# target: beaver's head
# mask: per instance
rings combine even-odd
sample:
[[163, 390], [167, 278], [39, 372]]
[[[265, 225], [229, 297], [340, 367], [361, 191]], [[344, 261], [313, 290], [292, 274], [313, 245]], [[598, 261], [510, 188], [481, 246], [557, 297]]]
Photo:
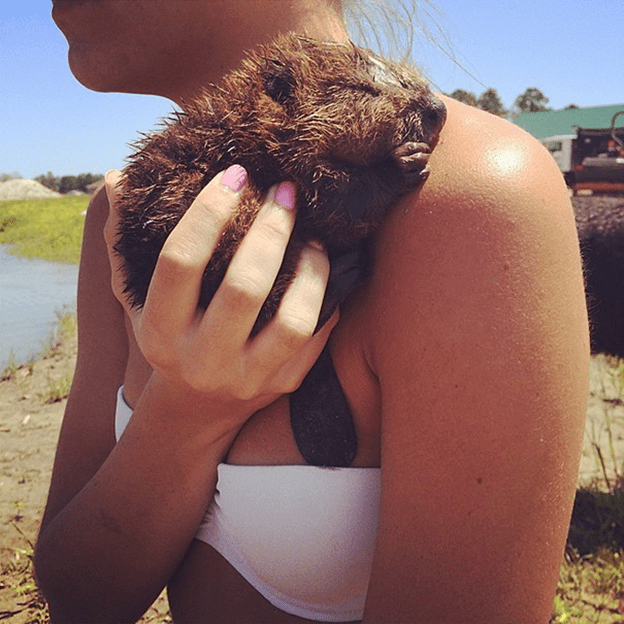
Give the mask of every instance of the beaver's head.
[[282, 178], [297, 182], [302, 204], [325, 210], [330, 202], [329, 212], [342, 213], [356, 219], [377, 221], [401, 193], [414, 187], [426, 177], [428, 154], [435, 144], [446, 117], [445, 105], [432, 94], [424, 80], [414, 71], [351, 45], [323, 43], [295, 35], [286, 35], [269, 46], [261, 47], [246, 58], [240, 70], [230, 74], [209, 98], [213, 100], [216, 94], [229, 111], [222, 122], [228, 126], [227, 148], [234, 161], [243, 163], [251, 172], [258, 171], [257, 184], [266, 188]]

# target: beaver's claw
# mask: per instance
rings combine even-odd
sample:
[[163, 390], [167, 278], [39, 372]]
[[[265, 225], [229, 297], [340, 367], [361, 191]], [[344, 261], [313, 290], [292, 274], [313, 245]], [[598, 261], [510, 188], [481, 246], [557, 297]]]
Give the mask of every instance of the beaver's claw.
[[415, 187], [421, 183], [428, 177], [429, 171], [427, 167], [431, 151], [429, 145], [425, 143], [407, 142], [396, 148], [393, 152], [393, 158], [403, 175], [406, 188], [411, 188]]

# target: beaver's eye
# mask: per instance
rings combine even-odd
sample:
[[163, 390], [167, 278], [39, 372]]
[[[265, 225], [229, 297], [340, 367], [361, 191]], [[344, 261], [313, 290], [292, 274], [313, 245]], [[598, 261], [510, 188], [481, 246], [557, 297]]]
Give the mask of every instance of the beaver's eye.
[[343, 85], [345, 89], [350, 89], [350, 90], [370, 95], [374, 97], [377, 97], [381, 95], [381, 90], [373, 85], [363, 82], [358, 83], [346, 83]]
[[274, 100], [281, 104], [286, 104], [291, 97], [297, 82], [294, 77], [287, 68], [280, 64], [274, 61], [272, 69], [264, 76], [264, 85], [266, 93]]

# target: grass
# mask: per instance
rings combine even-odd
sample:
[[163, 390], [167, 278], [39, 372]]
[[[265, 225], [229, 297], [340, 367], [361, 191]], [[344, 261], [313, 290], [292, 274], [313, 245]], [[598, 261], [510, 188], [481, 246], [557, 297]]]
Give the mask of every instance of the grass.
[[15, 605], [11, 610], [0, 611], [0, 620], [9, 620], [19, 615], [27, 615], [29, 624], [49, 624], [50, 620], [47, 603], [38, 588], [34, 579], [33, 568], [34, 546], [17, 525], [14, 521], [11, 525], [21, 534], [26, 546], [14, 551], [13, 558], [2, 571], [15, 596]]
[[580, 624], [624, 622], [624, 491], [620, 485], [611, 491], [604, 491], [594, 487], [582, 488], [577, 491], [570, 527], [565, 558], [560, 569], [560, 576], [551, 619], [552, 624], [576, 623]]
[[0, 373], [0, 381], [6, 381], [10, 380], [15, 379], [17, 372], [20, 367], [16, 363], [14, 353], [11, 351], [6, 365], [4, 367]]
[[552, 613], [551, 624], [624, 623], [624, 458], [618, 457], [615, 445], [616, 437], [616, 426], [622, 427], [622, 408], [624, 404], [624, 360], [616, 358], [607, 358], [607, 368], [601, 375], [598, 396], [601, 403], [601, 413], [600, 431], [588, 429], [589, 443], [601, 478], [590, 484], [577, 490], [569, 530], [565, 557], [560, 569], [560, 577]]
[[71, 387], [73, 376], [69, 374], [57, 379], [48, 378], [48, 387], [46, 391], [40, 394], [40, 397], [44, 403], [52, 403], [59, 402], [66, 398], [69, 394]]
[[51, 357], [56, 354], [61, 344], [68, 338], [74, 335], [77, 327], [77, 319], [76, 314], [72, 307], [66, 305], [60, 310], [55, 310], [56, 319], [55, 326], [43, 348], [39, 355], [39, 359]]
[[590, 558], [581, 558], [563, 563], [560, 569], [560, 578], [550, 624], [583, 624], [598, 623], [611, 624], [624, 622], [624, 578], [621, 554], [605, 549]]
[[[76, 333], [77, 323], [76, 313], [70, 307], [66, 306], [64, 308], [55, 312], [56, 318], [55, 328], [51, 334], [49, 339], [43, 350], [40, 354], [40, 359], [50, 358], [57, 354], [62, 344]], [[66, 398], [69, 394], [73, 378], [73, 374], [70, 373], [56, 379], [48, 377], [48, 386], [44, 392], [38, 394], [43, 403], [53, 403], [58, 402]]]
[[0, 244], [12, 245], [10, 252], [26, 258], [41, 258], [46, 260], [77, 264], [79, 260], [84, 220], [83, 214], [87, 207], [89, 196], [65, 196], [60, 198], [5, 201], [0, 201]]

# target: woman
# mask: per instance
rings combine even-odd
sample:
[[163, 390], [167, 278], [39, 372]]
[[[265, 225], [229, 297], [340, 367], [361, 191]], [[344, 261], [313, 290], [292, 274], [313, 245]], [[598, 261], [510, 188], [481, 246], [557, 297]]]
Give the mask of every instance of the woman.
[[[130, 310], [123, 294], [114, 252], [116, 172], [108, 173], [106, 192], [96, 194], [88, 211], [79, 282], [79, 354], [36, 555], [36, 570], [55, 622], [130, 622], [136, 620], [167, 584], [175, 624], [204, 622], [285, 623], [307, 621], [528, 623], [548, 621], [569, 520], [582, 439], [588, 368], [587, 322], [576, 233], [565, 185], [550, 155], [514, 125], [446, 98], [448, 118], [430, 162], [431, 174], [423, 189], [401, 200], [375, 241], [375, 268], [371, 280], [352, 295], [319, 333], [313, 334], [328, 274], [327, 257], [316, 245], [304, 250], [296, 278], [272, 323], [250, 341], [252, 323], [276, 273], [294, 221], [294, 187], [286, 181], [270, 192], [209, 308], [198, 316], [195, 303], [201, 274], [246, 181], [240, 168], [221, 173], [203, 190], [165, 244], [143, 311]], [[117, 1], [54, 0], [53, 17], [68, 39], [70, 66], [76, 77], [91, 90], [159, 94], [180, 104], [239, 63], [244, 50], [289, 29], [323, 40], [347, 41], [339, 0]], [[358, 449], [352, 468], [334, 472], [306, 466], [291, 432], [287, 394], [298, 386], [327, 341], [357, 431]], [[242, 525], [231, 534], [204, 517], [219, 477], [219, 496], [234, 495], [260, 474], [260, 503], [232, 517]], [[341, 548], [354, 535], [370, 550], [370, 571], [358, 581], [363, 566]], [[333, 483], [345, 488], [349, 504], [363, 511], [336, 519]], [[134, 415], [116, 444], [115, 411]], [[251, 535], [241, 560], [218, 540], [240, 542]], [[288, 507], [288, 486], [311, 499]], [[281, 526], [272, 547], [264, 549], [266, 533]], [[333, 596], [326, 579], [345, 587], [345, 595]], [[332, 557], [325, 551], [337, 534], [343, 538]], [[238, 484], [224, 482], [231, 471], [245, 476]], [[328, 538], [305, 542], [314, 529]], [[349, 483], [366, 484], [356, 496]], [[303, 568], [309, 582], [292, 577]]]

